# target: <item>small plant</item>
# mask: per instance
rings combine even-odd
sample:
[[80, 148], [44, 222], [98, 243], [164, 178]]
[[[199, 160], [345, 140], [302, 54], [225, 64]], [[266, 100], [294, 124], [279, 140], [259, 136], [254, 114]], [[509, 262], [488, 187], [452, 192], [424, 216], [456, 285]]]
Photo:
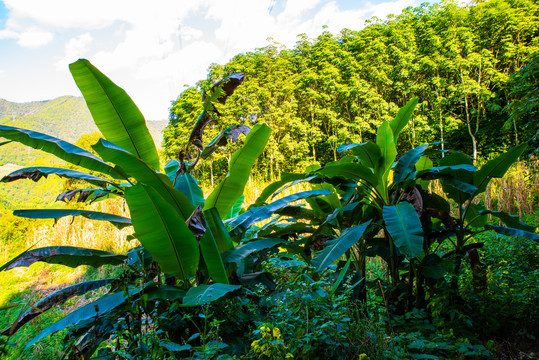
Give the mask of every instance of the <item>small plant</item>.
[[295, 357], [288, 350], [282, 338], [279, 328], [274, 326], [271, 324], [263, 324], [259, 329], [254, 332], [255, 335], [259, 337], [259, 339], [252, 342], [251, 347], [251, 352], [260, 359], [292, 359]]

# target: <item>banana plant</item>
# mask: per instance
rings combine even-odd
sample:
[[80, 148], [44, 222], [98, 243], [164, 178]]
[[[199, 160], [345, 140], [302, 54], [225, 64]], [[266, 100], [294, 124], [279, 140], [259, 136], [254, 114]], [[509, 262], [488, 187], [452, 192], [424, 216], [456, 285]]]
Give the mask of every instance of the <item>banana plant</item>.
[[[59, 195], [59, 199], [66, 201], [73, 200], [76, 196], [83, 201], [119, 196], [124, 197], [130, 212], [130, 218], [92, 211], [67, 209], [28, 209], [15, 211], [14, 215], [32, 218], [60, 218], [66, 216], [83, 216], [95, 220], [108, 221], [118, 227], [134, 226], [134, 237], [143, 245], [138, 251], [146, 252], [168, 278], [175, 279], [173, 294], [182, 289], [186, 306], [194, 305], [190, 299], [200, 291], [196, 286], [212, 287], [212, 283], [220, 283], [213, 294], [225, 294], [239, 287], [230, 283], [230, 272], [223, 262], [222, 254], [234, 246], [222, 219], [230, 213], [241, 197], [252, 167], [269, 138], [270, 130], [265, 124], [256, 124], [250, 129], [243, 125], [238, 131], [247, 135], [243, 146], [232, 155], [228, 175], [205, 200], [196, 181], [189, 172], [197, 162], [184, 163], [188, 153], [181, 154], [180, 159], [171, 161], [162, 173], [156, 148], [141, 113], [126, 92], [115, 84], [87, 60], [80, 59], [69, 66], [71, 73], [85, 100], [92, 116], [103, 137], [93, 147], [98, 156], [76, 146], [48, 135], [24, 129], [0, 125], [0, 137], [45, 151], [92, 173], [51, 167], [31, 167], [18, 170], [1, 178], [1, 183], [24, 179], [39, 180], [50, 175], [85, 181], [97, 187], [89, 189], [72, 189]], [[125, 256], [92, 249], [55, 246], [46, 248], [30, 249], [1, 267], [0, 271], [41, 261], [71, 266], [117, 264], [125, 260]], [[243, 73], [235, 73], [215, 84], [204, 97], [204, 110], [192, 132], [190, 142], [198, 150], [197, 161], [202, 153], [206, 156], [218, 146], [226, 145], [228, 138], [236, 139], [239, 135], [237, 129], [226, 129], [218, 141], [211, 142], [206, 148], [202, 145], [202, 131], [211, 119], [219, 115], [216, 103], [223, 104], [243, 79]], [[56, 331], [89, 320], [88, 316], [103, 316], [124, 305], [129, 298], [150, 290], [157, 292], [162, 285], [156, 283], [122, 293], [113, 287], [109, 293], [95, 302], [98, 315], [88, 307], [79, 309], [41, 332], [29, 345]], [[68, 298], [110, 283], [82, 284], [69, 291], [62, 289], [34, 307], [44, 311], [63, 302]], [[27, 321], [41, 313], [36, 310], [23, 315], [7, 332], [10, 336]]]
[[[322, 271], [343, 257], [352, 261], [356, 281], [361, 284], [359, 298], [366, 299], [366, 256], [380, 256], [388, 265], [391, 283], [389, 294], [395, 299], [403, 293], [394, 289], [404, 288], [407, 306], [414, 305], [413, 292], [417, 306], [424, 301], [424, 278], [439, 279], [448, 274], [445, 269], [450, 268], [453, 279], [457, 279], [463, 254], [470, 249], [480, 247], [477, 243], [470, 243], [479, 232], [490, 231], [538, 239], [534, 226], [524, 224], [515, 217], [505, 213], [489, 211], [474, 201], [485, 189], [491, 178], [501, 177], [523, 152], [526, 145], [519, 145], [477, 169], [468, 156], [458, 152], [451, 152], [440, 158], [438, 150], [430, 150], [431, 145], [427, 144], [412, 149], [397, 158], [397, 142], [400, 134], [409, 121], [418, 102], [416, 97], [400, 110], [392, 121], [383, 123], [377, 130], [375, 141], [358, 144], [341, 145], [338, 149], [340, 153], [351, 151], [350, 155], [304, 174], [284, 174], [281, 180], [267, 187], [255, 204], [260, 205], [285, 188], [302, 181], [310, 182], [315, 189], [325, 188], [332, 193], [307, 199], [315, 216], [306, 222], [272, 229], [273, 234], [295, 236], [300, 232], [303, 236], [300, 242], [304, 244], [303, 255], [318, 271]], [[457, 216], [453, 217], [452, 205], [447, 199], [429, 191], [429, 182], [438, 178], [448, 199], [454, 200]], [[496, 217], [508, 226], [504, 227], [487, 224], [487, 216]], [[440, 247], [445, 242], [452, 244], [454, 249], [445, 254], [440, 254]]]

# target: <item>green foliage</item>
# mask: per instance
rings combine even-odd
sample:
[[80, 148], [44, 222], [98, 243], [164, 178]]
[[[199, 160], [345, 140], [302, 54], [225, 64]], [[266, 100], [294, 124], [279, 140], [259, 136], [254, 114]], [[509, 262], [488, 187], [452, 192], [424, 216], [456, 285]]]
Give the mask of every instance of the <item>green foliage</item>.
[[[539, 7], [534, 1], [490, 0], [463, 7], [451, 1], [440, 4], [423, 4], [386, 20], [372, 19], [362, 31], [343, 30], [337, 34], [323, 33], [313, 40], [299, 34], [295, 48], [285, 49], [277, 43], [235, 57], [226, 64], [212, 66], [208, 78], [185, 90], [177, 99], [171, 109], [169, 125], [166, 129], [164, 143], [167, 156], [174, 158], [188, 138], [184, 135], [193, 124], [202, 107], [198, 100], [214, 81], [232, 72], [241, 71], [245, 73], [245, 81], [222, 108], [220, 127], [225, 128], [238, 123], [248, 125], [262, 120], [272, 128], [272, 134], [255, 174], [267, 181], [274, 181], [281, 172], [300, 172], [312, 162], [326, 163], [337, 160], [339, 145], [345, 143], [363, 143], [376, 140], [376, 129], [385, 121], [396, 119], [397, 111], [402, 107], [402, 116], [411, 110], [403, 108], [409, 98], [418, 97], [418, 102], [407, 128], [399, 128], [399, 120], [393, 120], [392, 129], [397, 133], [399, 153], [422, 144], [438, 142], [437, 147], [458, 149], [474, 157], [499, 153], [535, 134], [534, 88], [536, 88], [534, 59], [538, 51]], [[226, 162], [233, 148], [218, 153], [210, 162], [199, 169], [206, 179], [226, 172]], [[210, 138], [217, 136], [219, 128], [210, 124], [206, 129]], [[501, 131], [504, 122], [509, 122], [511, 127]], [[510, 103], [509, 113], [503, 109]]]
[[[38, 132], [5, 126], [0, 126], [0, 135], [32, 147], [41, 149], [89, 170], [123, 179], [125, 183], [118, 183], [78, 171], [47, 167], [32, 167], [13, 172], [2, 179], [6, 182], [29, 178], [37, 182], [40, 178], [53, 174], [69, 179], [71, 185], [84, 181], [103, 188], [94, 190], [108, 193], [113, 186], [117, 195], [124, 196], [130, 211], [130, 218], [92, 211], [68, 209], [15, 210], [14, 215], [29, 218], [59, 218], [65, 216], [84, 216], [91, 219], [108, 221], [120, 228], [133, 225], [136, 237], [145, 248], [133, 250], [127, 261], [134, 273], [127, 275], [121, 286], [114, 286], [109, 293], [78, 309], [43, 330], [28, 343], [27, 347], [67, 327], [72, 328], [71, 356], [90, 356], [114, 332], [123, 332], [121, 321], [116, 328], [109, 325], [121, 314], [128, 319], [142, 312], [152, 312], [158, 301], [164, 299], [172, 300], [171, 295], [183, 300], [183, 306], [195, 306], [212, 302], [241, 287], [241, 285], [231, 285], [220, 254], [231, 247], [232, 243], [222, 224], [219, 213], [227, 214], [241, 196], [252, 166], [263, 149], [270, 132], [269, 128], [263, 124], [257, 125], [251, 130], [242, 128], [240, 132], [249, 132], [243, 148], [239, 149], [231, 159], [229, 174], [210, 196], [208, 200], [200, 199], [202, 193], [194, 179], [189, 180], [186, 173], [187, 166], [194, 168], [196, 161], [186, 165], [182, 155], [177, 163], [167, 167], [170, 177], [156, 171], [160, 167], [155, 147], [140, 113], [127, 94], [84, 59], [70, 65], [73, 75], [88, 103], [97, 124], [106, 137], [112, 138], [130, 151], [102, 138], [92, 148], [100, 157], [116, 165], [111, 165], [90, 152], [61, 140]], [[7, 270], [17, 266], [28, 266], [37, 261], [59, 263], [74, 267], [84, 264], [96, 266], [122, 263], [126, 257], [97, 250], [68, 247], [48, 247], [28, 250], [4, 265], [0, 270]], [[204, 112], [215, 109], [213, 102], [223, 103], [240, 83], [232, 84], [234, 74], [213, 87], [205, 101], [205, 109], [199, 121], [205, 121]], [[202, 130], [205, 125], [197, 123], [191, 134], [190, 144], [200, 148], [199, 155], [202, 150]], [[126, 353], [163, 355], [163, 349], [140, 352], [128, 346]], [[181, 287], [163, 285], [161, 271], [168, 277], [166, 281], [175, 285], [179, 279]], [[127, 338], [139, 342], [145, 339], [133, 332]], [[188, 186], [176, 186], [177, 177], [188, 181]], [[140, 300], [144, 302], [143, 311], [131, 304]], [[16, 323], [6, 334], [12, 335], [20, 326]], [[61, 195], [62, 200], [70, 200], [69, 190]], [[225, 283], [203, 284], [211, 279]], [[75, 189], [70, 192], [78, 191], [87, 192], [92, 189]], [[196, 209], [193, 203], [196, 199], [199, 203]], [[205, 221], [204, 214], [208, 214], [209, 222]], [[127, 319], [128, 333], [132, 331]], [[205, 207], [204, 213], [200, 207], [203, 202]]]

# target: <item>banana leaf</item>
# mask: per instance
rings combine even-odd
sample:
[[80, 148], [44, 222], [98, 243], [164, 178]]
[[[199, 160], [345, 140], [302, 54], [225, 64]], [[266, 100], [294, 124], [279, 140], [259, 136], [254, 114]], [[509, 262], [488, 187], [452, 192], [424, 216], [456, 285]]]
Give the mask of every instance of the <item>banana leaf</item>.
[[229, 233], [226, 229], [220, 217], [218, 211], [214, 208], [203, 211], [204, 216], [208, 227], [211, 231], [220, 253], [221, 254], [233, 247], [233, 244]]
[[87, 59], [81, 59], [69, 65], [70, 71], [85, 100], [96, 125], [107, 140], [120, 146], [151, 165], [154, 169], [159, 170], [159, 160], [156, 148], [141, 112], [124, 90], [115, 84], [95, 67]]
[[259, 196], [251, 206], [252, 207], [257, 207], [265, 205], [266, 200], [285, 185], [290, 182], [305, 180], [306, 178], [305, 174], [286, 173], [282, 172], [281, 175], [281, 179], [270, 184], [263, 190]]
[[78, 189], [68, 190], [63, 192], [57, 196], [56, 201], [63, 201], [67, 203], [77, 197], [77, 203], [86, 202], [93, 203], [94, 201], [108, 199], [112, 197], [117, 196], [124, 193], [111, 190], [100, 188], [93, 188], [91, 189]]
[[394, 169], [393, 180], [393, 184], [400, 184], [410, 176], [414, 171], [415, 165], [419, 160], [428, 147], [428, 145], [423, 145], [410, 150], [400, 157], [396, 164]]
[[399, 110], [395, 118], [390, 122], [390, 126], [393, 132], [394, 136], [394, 142], [397, 143], [398, 137], [400, 133], [408, 123], [419, 100], [417, 97], [414, 97], [403, 107]]
[[13, 215], [21, 217], [37, 219], [54, 219], [56, 220], [62, 217], [69, 216], [82, 216], [91, 220], [108, 221], [113, 225], [120, 229], [131, 225], [131, 219], [111, 214], [91, 211], [84, 210], [62, 209], [38, 209], [34, 210], [14, 210]]
[[189, 289], [186, 295], [183, 299], [183, 306], [197, 306], [206, 304], [214, 301], [222, 297], [228, 293], [237, 290], [242, 287], [239, 285], [232, 285], [216, 283], [209, 285], [200, 285]]
[[203, 159], [205, 159], [215, 151], [218, 147], [227, 145], [229, 138], [232, 142], [236, 142], [240, 134], [248, 135], [251, 129], [243, 124], [237, 124], [229, 127], [225, 129], [207, 145], [199, 156]]
[[246, 138], [244, 145], [233, 154], [229, 166], [229, 171], [226, 177], [212, 192], [205, 201], [204, 210], [215, 207], [218, 211], [221, 217], [226, 216], [232, 207], [243, 194], [243, 191], [250, 175], [251, 169], [258, 157], [262, 152], [269, 138], [271, 131], [267, 125], [263, 124], [257, 124], [251, 130]]
[[511, 228], [527, 231], [532, 233], [536, 231], [537, 226], [534, 226], [521, 222], [518, 216], [508, 214], [504, 212], [484, 210], [480, 213], [483, 215], [487, 215], [489, 214], [500, 219], [503, 222]]
[[393, 163], [397, 154], [396, 145], [393, 132], [388, 122], [384, 122], [378, 127], [376, 138], [376, 143], [380, 149], [382, 156], [375, 168], [375, 172], [378, 176], [378, 191], [384, 197], [384, 201], [387, 202], [387, 180]]
[[127, 295], [122, 292], [108, 294], [90, 303], [75, 310], [58, 321], [43, 330], [27, 344], [26, 343], [25, 349], [27, 349], [46, 337], [58, 331], [63, 330], [69, 327], [92, 319], [92, 318], [104, 316], [112, 310], [121, 305], [126, 301], [127, 297], [132, 297], [136, 295], [148, 285], [146, 284], [142, 286], [138, 286], [133, 289], [129, 290]]
[[347, 228], [342, 232], [340, 236], [327, 242], [326, 243], [324, 248], [316, 253], [312, 260], [312, 264], [315, 268], [315, 271], [321, 271], [325, 269], [338, 259], [345, 254], [345, 252], [358, 242], [369, 225], [371, 221], [370, 219], [369, 221], [353, 227]]
[[7, 263], [0, 267], [0, 271], [9, 270], [18, 267], [28, 267], [37, 262], [46, 262], [52, 264], [59, 264], [75, 268], [80, 265], [89, 265], [95, 267], [99, 267], [106, 264], [111, 264], [115, 265], [120, 264], [126, 259], [126, 255], [121, 255], [99, 250], [68, 246], [51, 246], [25, 251]]
[[344, 277], [347, 272], [351, 262], [352, 258], [351, 256], [347, 261], [345, 265], [341, 270], [338, 276], [338, 277], [332, 287], [331, 292], [330, 290], [330, 295], [333, 295], [336, 291], [340, 285]]
[[3, 331], [2, 335], [12, 335], [20, 328], [29, 321], [50, 309], [61, 305], [74, 296], [79, 296], [109, 284], [116, 280], [112, 278], [110, 279], [105, 279], [89, 281], [72, 285], [57, 291], [37, 302], [20, 317], [16, 321], [11, 327]]
[[381, 152], [379, 147], [374, 143], [369, 141], [364, 143], [356, 144], [347, 144], [339, 146], [337, 150], [338, 152], [342, 152], [351, 149], [354, 155], [359, 158], [361, 164], [365, 166], [370, 168], [375, 169], [381, 157]]
[[262, 220], [264, 220], [270, 217], [278, 210], [286, 206], [291, 202], [292, 202], [314, 196], [327, 195], [331, 194], [331, 192], [327, 190], [312, 190], [289, 195], [267, 205], [255, 208], [251, 208], [247, 211], [228, 222], [228, 226], [233, 229], [229, 233], [233, 237], [243, 232], [253, 224]]
[[400, 252], [409, 258], [417, 257], [421, 252], [423, 248], [423, 229], [418, 215], [413, 205], [407, 202], [401, 202], [393, 206], [384, 206], [383, 211], [383, 217], [385, 224], [387, 230]]
[[140, 183], [126, 189], [125, 194], [126, 201], [129, 207], [134, 229], [140, 242], [151, 254], [154, 260], [160, 264], [162, 271], [176, 276], [181, 279], [186, 279], [195, 274], [199, 261], [199, 249], [197, 241], [185, 223], [185, 219], [178, 212], [174, 206], [167, 201], [152, 187]]
[[174, 188], [181, 192], [190, 200], [191, 204], [195, 207], [199, 205], [203, 205], [205, 201], [202, 189], [201, 189], [197, 180], [189, 173], [181, 174], [180, 172], [177, 176], [177, 171], [179, 167], [179, 160], [172, 159], [166, 164], [165, 169], [166, 174], [174, 185]]
[[[460, 186], [459, 183], [474, 185], [473, 179], [474, 175], [471, 170], [454, 168], [453, 170], [443, 171], [459, 181], [456, 183], [454, 182], [449, 182], [445, 179], [441, 179], [441, 183], [444, 191], [448, 197], [454, 200], [459, 204], [462, 204], [470, 198], [471, 194], [477, 190], [477, 189], [471, 192], [466, 191], [466, 189], [472, 189], [467, 186]], [[473, 166], [473, 160], [468, 156], [459, 152], [454, 152], [440, 159], [438, 168], [443, 167]]]
[[247, 242], [243, 243], [228, 251], [223, 254], [223, 260], [228, 263], [237, 263], [237, 272], [239, 279], [243, 276], [245, 269], [244, 259], [248, 256], [254, 252], [267, 249], [281, 244], [287, 240], [282, 239], [278, 239], [269, 238], [265, 239], [261, 239]]
[[0, 136], [20, 143], [30, 147], [50, 153], [63, 160], [72, 164], [80, 166], [87, 169], [107, 174], [115, 178], [126, 178], [113, 167], [86, 150], [54, 137], [41, 133], [29, 130], [2, 125], [0, 125]]
[[496, 232], [505, 235], [514, 236], [518, 237], [518, 236], [527, 238], [532, 240], [539, 241], [539, 235], [534, 232], [531, 232], [519, 229], [504, 227], [492, 225], [486, 225], [485, 228]]
[[348, 180], [364, 180], [372, 186], [374, 187], [378, 184], [378, 180], [370, 168], [367, 167], [360, 164], [352, 163], [344, 163], [332, 162], [319, 169], [314, 172], [314, 174], [318, 174], [326, 176], [330, 178], [336, 177], [340, 177], [344, 178]]
[[110, 181], [99, 177], [73, 170], [49, 167], [27, 167], [15, 171], [3, 177], [0, 182], [10, 182], [22, 179], [29, 179], [35, 182], [39, 181], [43, 177], [53, 174], [65, 178], [83, 180], [91, 184], [101, 187], [114, 184]]
[[139, 183], [143, 183], [152, 187], [164, 198], [170, 203], [174, 205], [176, 209], [183, 217], [186, 221], [195, 209], [187, 197], [181, 192], [173, 188], [170, 179], [165, 175], [155, 171], [144, 161], [138, 158], [125, 150], [106, 140], [102, 139], [93, 146], [96, 152], [109, 161], [118, 165]]
[[218, 237], [222, 234], [217, 233], [214, 237], [211, 227], [208, 226], [204, 234], [200, 240], [200, 248], [205, 264], [212, 279], [216, 282], [227, 284], [229, 285], [228, 274], [225, 268], [217, 242], [221, 239]]
[[488, 183], [492, 178], [502, 178], [512, 164], [516, 162], [520, 156], [527, 148], [527, 144], [523, 143], [510, 149], [506, 152], [491, 160], [484, 164], [473, 176], [473, 184], [478, 188], [477, 193], [481, 193], [485, 191]]

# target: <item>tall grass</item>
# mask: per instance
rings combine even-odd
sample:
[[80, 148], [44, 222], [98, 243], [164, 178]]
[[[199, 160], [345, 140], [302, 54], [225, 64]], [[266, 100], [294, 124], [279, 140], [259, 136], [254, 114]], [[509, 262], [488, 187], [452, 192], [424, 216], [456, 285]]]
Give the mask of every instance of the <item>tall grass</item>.
[[492, 210], [503, 211], [521, 217], [524, 215], [532, 215], [537, 210], [539, 203], [539, 160], [535, 159], [526, 163], [521, 161], [514, 164], [503, 178], [499, 179], [493, 179], [487, 187], [484, 198], [485, 208]]
[[[72, 246], [83, 247], [102, 250], [125, 254], [130, 249], [138, 245], [137, 241], [128, 242], [125, 238], [133, 232], [132, 228], [128, 227], [120, 230], [107, 222], [96, 221], [87, 219], [79, 216], [74, 218], [68, 217], [60, 218], [56, 222], [52, 221], [42, 222], [36, 227], [30, 230], [27, 234], [27, 247], [34, 246], [42, 247], [47, 246]], [[119, 198], [99, 202], [85, 208], [88, 210], [103, 212], [125, 217], [129, 217], [129, 212], [124, 200]]]

